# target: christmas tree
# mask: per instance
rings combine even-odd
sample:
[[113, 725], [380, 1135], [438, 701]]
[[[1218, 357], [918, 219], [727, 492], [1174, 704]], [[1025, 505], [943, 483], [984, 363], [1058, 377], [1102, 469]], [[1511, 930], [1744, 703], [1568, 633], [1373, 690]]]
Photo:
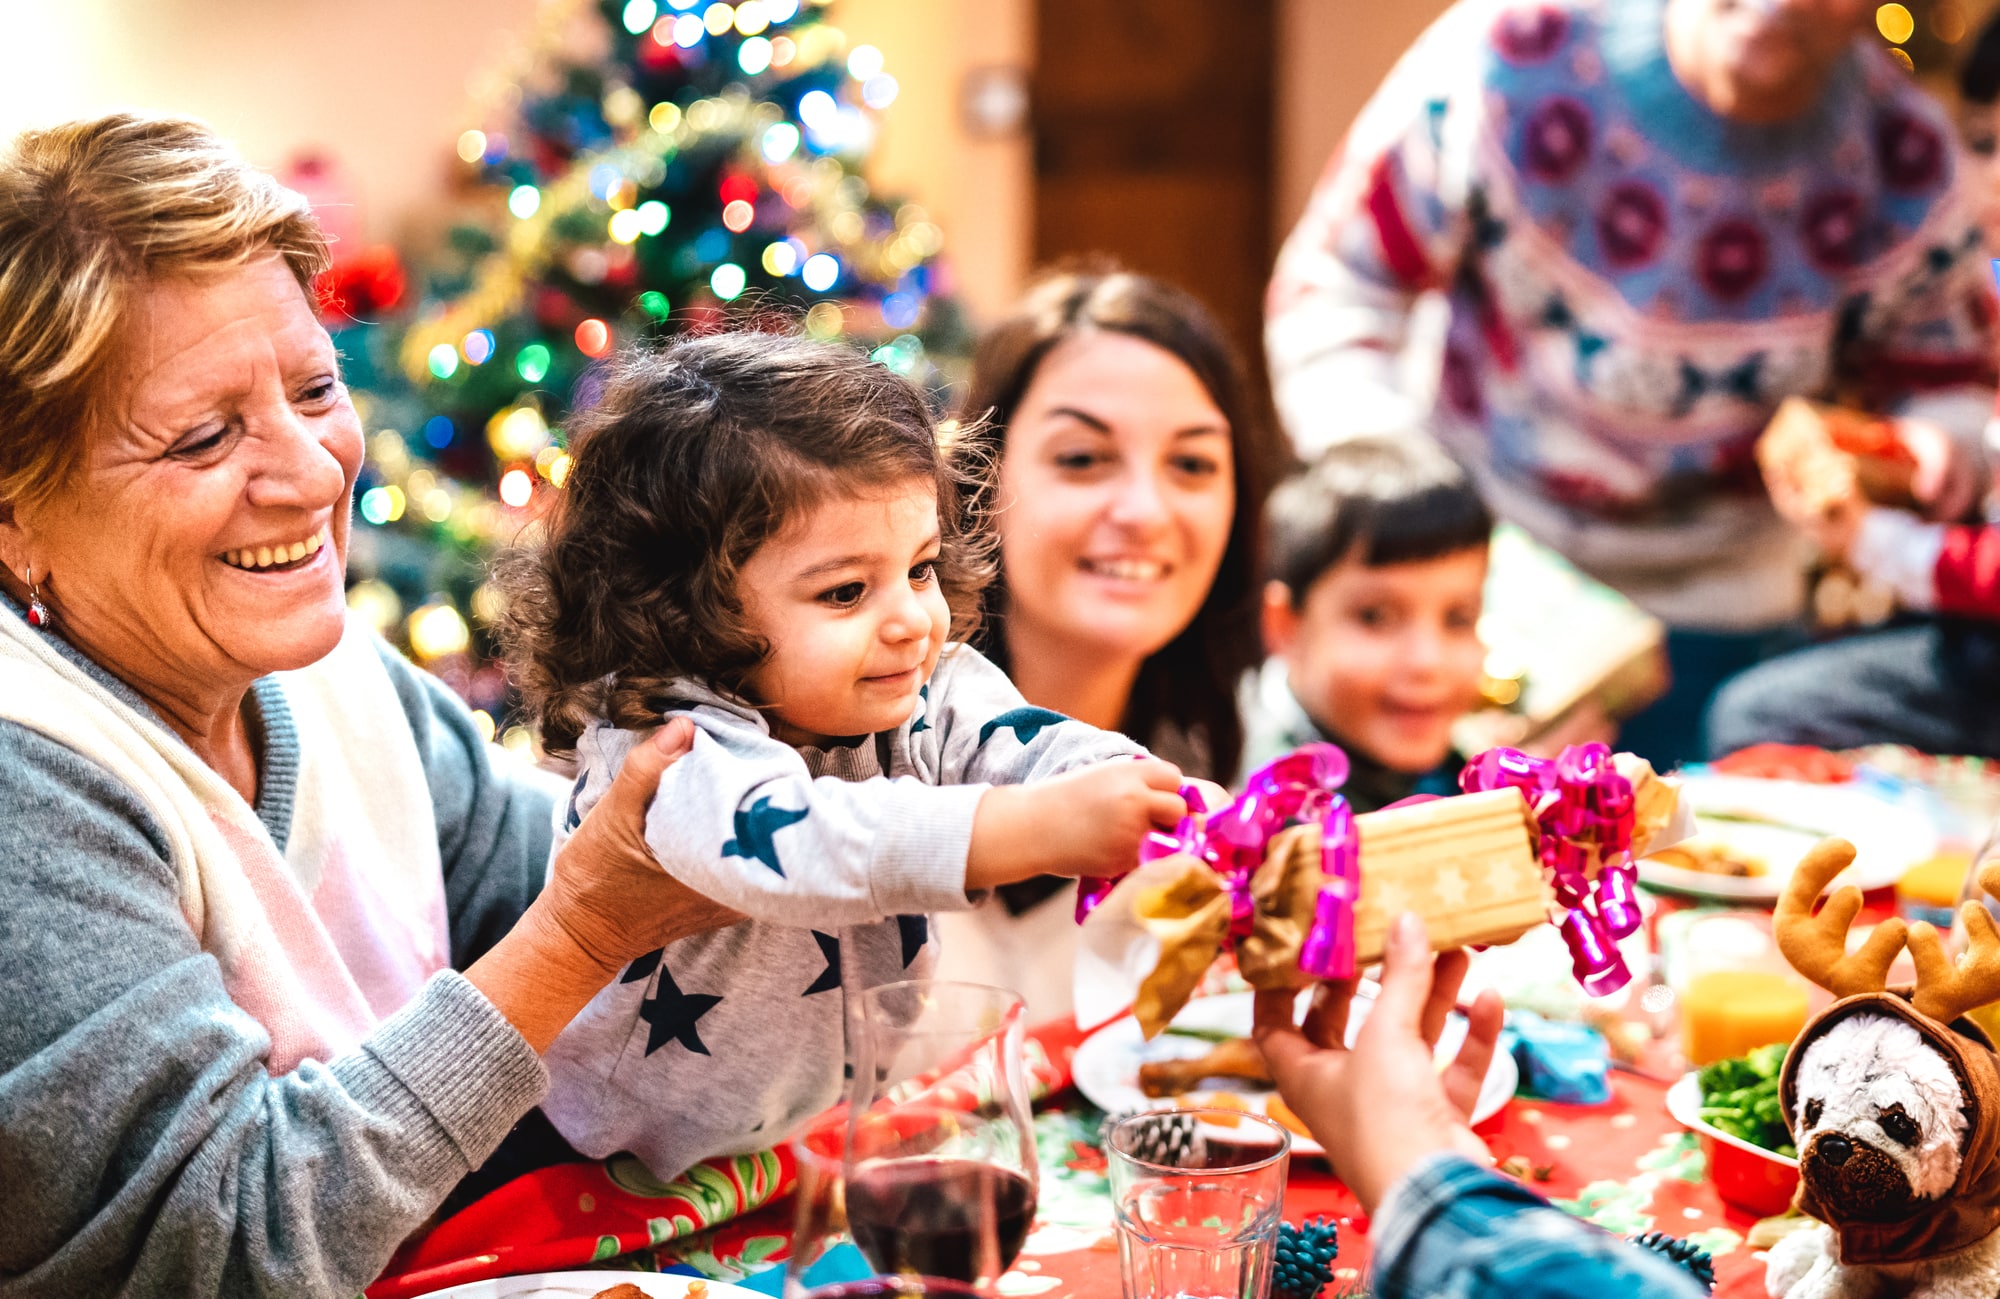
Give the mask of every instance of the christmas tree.
[[373, 251], [338, 261], [321, 290], [369, 435], [350, 562], [350, 602], [456, 689], [515, 746], [532, 740], [508, 722], [507, 688], [488, 632], [499, 598], [483, 580], [491, 554], [516, 540], [563, 484], [568, 465], [562, 422], [601, 392], [602, 363], [617, 348], [688, 329], [796, 327], [819, 339], [849, 339], [882, 363], [941, 391], [940, 358], [963, 357], [966, 333], [939, 275], [940, 231], [919, 208], [877, 197], [860, 170], [898, 86], [873, 46], [852, 43], [817, 4], [786, 0], [602, 0], [592, 9], [550, 4], [531, 68], [457, 143], [466, 213], [407, 301], [399, 266]]

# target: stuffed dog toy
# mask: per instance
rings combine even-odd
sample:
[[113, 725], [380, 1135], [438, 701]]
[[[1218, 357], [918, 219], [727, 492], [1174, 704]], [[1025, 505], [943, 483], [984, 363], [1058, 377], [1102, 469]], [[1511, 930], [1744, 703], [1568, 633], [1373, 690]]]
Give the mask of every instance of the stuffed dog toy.
[[[1891, 1296], [1988, 1299], [2000, 1294], [2000, 1061], [1989, 1038], [1964, 1012], [2000, 998], [2000, 937], [1987, 910], [1975, 900], [1960, 908], [1966, 951], [1953, 962], [1933, 926], [1885, 920], [1852, 955], [1845, 936], [1862, 904], [1860, 890], [1842, 887], [1815, 917], [1812, 907], [1820, 892], [1855, 856], [1851, 845], [1830, 839], [1817, 846], [1797, 868], [1775, 910], [1774, 929], [1780, 950], [1796, 970], [1838, 998], [1804, 1028], [1788, 1053], [1780, 1078], [1781, 1102], [1800, 1157], [1801, 1185], [1794, 1206], [1820, 1224], [1794, 1233], [1771, 1249], [1766, 1286], [1777, 1299], [1872, 1299]], [[1887, 988], [1888, 969], [1907, 945], [1918, 973], [1914, 988]], [[1981, 888], [2000, 897], [2000, 864], [1981, 871]]]

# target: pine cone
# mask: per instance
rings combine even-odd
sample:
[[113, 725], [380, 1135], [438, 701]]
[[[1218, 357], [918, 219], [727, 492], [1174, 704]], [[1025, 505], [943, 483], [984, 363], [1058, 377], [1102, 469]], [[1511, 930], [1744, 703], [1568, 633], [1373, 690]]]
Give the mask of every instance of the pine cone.
[[1712, 1255], [1687, 1241], [1655, 1231], [1629, 1239], [1632, 1244], [1651, 1251], [1682, 1267], [1712, 1292], [1714, 1284], [1714, 1271]]
[[1332, 1264], [1338, 1254], [1337, 1226], [1323, 1218], [1312, 1218], [1296, 1228], [1282, 1223], [1275, 1251], [1272, 1286], [1272, 1299], [1314, 1299], [1333, 1279]]
[[1122, 1120], [1144, 1114], [1148, 1120], [1139, 1125], [1127, 1153], [1138, 1160], [1165, 1167], [1201, 1167], [1206, 1161], [1206, 1143], [1193, 1116], [1182, 1111], [1163, 1110], [1159, 1111], [1133, 1111], [1105, 1117], [1099, 1141], [1108, 1141], [1111, 1129]]

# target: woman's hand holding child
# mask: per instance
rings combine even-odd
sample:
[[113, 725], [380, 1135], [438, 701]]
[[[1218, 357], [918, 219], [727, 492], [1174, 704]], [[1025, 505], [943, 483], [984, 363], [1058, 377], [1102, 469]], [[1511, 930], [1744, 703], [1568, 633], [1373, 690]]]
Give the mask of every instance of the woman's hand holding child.
[[1119, 875], [1137, 865], [1139, 847], [1148, 831], [1172, 829], [1188, 812], [1179, 791], [1184, 777], [1175, 765], [1156, 758], [1110, 761], [1027, 785], [997, 786], [984, 793], [977, 810], [966, 871], [967, 891], [985, 889], [1039, 875]]

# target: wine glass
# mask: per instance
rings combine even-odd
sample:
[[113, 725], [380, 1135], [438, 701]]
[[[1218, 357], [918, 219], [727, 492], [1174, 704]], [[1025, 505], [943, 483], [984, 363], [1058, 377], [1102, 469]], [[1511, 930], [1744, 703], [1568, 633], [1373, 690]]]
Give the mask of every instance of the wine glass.
[[879, 986], [854, 999], [848, 1028], [856, 1069], [842, 1160], [845, 1220], [857, 1245], [878, 1272], [990, 1291], [1021, 1250], [1036, 1207], [1038, 1168], [1022, 1057], [1024, 1003], [1014, 992], [973, 984], [922, 979]]
[[843, 1160], [846, 1126], [844, 1114], [831, 1126], [818, 1126], [797, 1136], [790, 1144], [797, 1170], [792, 1251], [787, 1263], [783, 1291], [784, 1299], [952, 1299], [982, 1299], [970, 1285], [930, 1278], [878, 1274], [859, 1252], [845, 1246], [846, 1230], [843, 1189]]

